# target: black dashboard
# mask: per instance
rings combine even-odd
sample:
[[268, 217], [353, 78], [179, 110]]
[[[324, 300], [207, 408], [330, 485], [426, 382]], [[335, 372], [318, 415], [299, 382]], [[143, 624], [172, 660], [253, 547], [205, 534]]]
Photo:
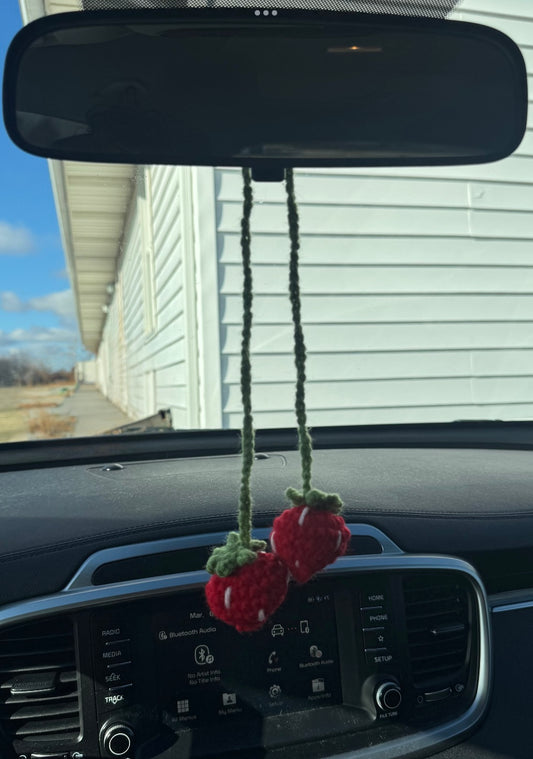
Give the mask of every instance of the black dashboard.
[[[529, 505], [533, 473], [529, 450], [388, 449], [316, 451], [316, 477], [324, 487], [342, 491], [352, 538], [347, 555], [303, 588], [291, 583], [287, 600], [261, 633], [242, 636], [211, 616], [203, 597], [205, 559], [231, 524], [240, 465], [237, 455], [97, 463], [2, 472], [2, 606], [0, 610], [0, 755], [8, 757], [82, 759], [103, 756], [136, 759], [181, 759], [187, 757], [385, 757], [427, 755], [482, 757], [486, 747], [507, 757], [529, 756], [527, 728], [518, 715], [529, 690], [530, 630], [533, 623], [533, 512]], [[283, 489], [297, 480], [297, 455], [289, 450], [258, 454], [254, 475], [259, 537], [266, 537], [272, 517], [283, 507]], [[513, 691], [507, 699], [501, 694], [514, 670]], [[508, 735], [503, 725], [518, 722]], [[525, 656], [523, 668], [513, 660]], [[504, 643], [515, 636], [515, 648]]]

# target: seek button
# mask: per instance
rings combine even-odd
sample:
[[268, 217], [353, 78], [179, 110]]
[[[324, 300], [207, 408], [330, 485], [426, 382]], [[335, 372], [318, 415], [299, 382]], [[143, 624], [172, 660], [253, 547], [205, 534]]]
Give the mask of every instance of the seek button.
[[106, 669], [104, 673], [103, 680], [104, 683], [107, 688], [115, 688], [119, 686], [128, 684], [132, 682], [132, 672], [131, 665], [128, 663], [115, 666], [111, 666]]

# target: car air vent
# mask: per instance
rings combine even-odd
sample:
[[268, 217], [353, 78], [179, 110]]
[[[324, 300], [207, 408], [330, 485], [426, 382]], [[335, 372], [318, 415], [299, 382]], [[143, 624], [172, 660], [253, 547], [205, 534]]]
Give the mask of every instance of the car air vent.
[[22, 742], [75, 742], [80, 732], [80, 714], [73, 625], [70, 619], [62, 618], [16, 627], [0, 634], [0, 723], [6, 736], [20, 747]]
[[[212, 546], [200, 546], [130, 558], [103, 564], [92, 573], [92, 585], [104, 585], [172, 574], [195, 571], [203, 569], [212, 552]], [[366, 555], [381, 554], [383, 549], [380, 543], [374, 537], [362, 535], [352, 535], [346, 555]]]
[[404, 579], [404, 593], [408, 643], [412, 678], [416, 688], [433, 689], [450, 686], [457, 682], [464, 682], [467, 670], [467, 656], [469, 648], [471, 610], [468, 591], [461, 581], [444, 573], [432, 573], [428, 575], [408, 577]]

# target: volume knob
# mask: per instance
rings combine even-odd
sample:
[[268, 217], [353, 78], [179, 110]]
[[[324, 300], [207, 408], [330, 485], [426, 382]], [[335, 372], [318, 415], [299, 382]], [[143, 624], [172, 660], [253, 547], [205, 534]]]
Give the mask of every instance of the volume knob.
[[393, 681], [386, 681], [377, 686], [375, 693], [375, 700], [379, 709], [383, 711], [394, 711], [400, 707], [402, 700], [402, 694], [401, 689], [398, 683]]
[[103, 729], [102, 745], [105, 755], [113, 757], [125, 757], [129, 754], [131, 755], [134, 734], [132, 729], [128, 725], [114, 723]]

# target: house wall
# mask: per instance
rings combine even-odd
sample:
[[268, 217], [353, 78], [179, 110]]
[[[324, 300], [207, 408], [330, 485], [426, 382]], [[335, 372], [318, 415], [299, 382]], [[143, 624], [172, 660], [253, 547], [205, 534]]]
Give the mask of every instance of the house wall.
[[124, 234], [122, 259], [119, 264], [117, 281], [97, 359], [100, 369], [100, 383], [105, 394], [133, 418], [148, 416], [163, 408], [171, 408], [175, 427], [187, 426], [187, 405], [186, 401], [183, 298], [183, 241], [181, 232], [180, 169], [165, 167], [151, 167], [139, 173], [130, 204], [129, 217]]
[[116, 281], [97, 358], [98, 382], [105, 395], [134, 419], [149, 416], [161, 409], [171, 409], [174, 428], [219, 427], [221, 422], [220, 395], [219, 327], [217, 301], [217, 275], [213, 169], [153, 166], [138, 171], [122, 242], [122, 254], [118, 266]]
[[87, 360], [85, 361], [77, 362], [75, 368], [75, 376], [76, 382], [88, 384], [94, 384], [96, 381], [96, 362], [93, 360]]
[[[437, 168], [297, 171], [295, 176], [302, 232], [301, 267], [303, 314], [308, 350], [308, 403], [310, 424], [354, 424], [484, 418], [527, 418], [533, 416], [533, 117], [517, 154], [493, 165]], [[239, 170], [151, 167], [149, 187], [139, 184], [131, 205], [116, 288], [99, 353], [99, 375], [107, 394], [132, 416], [144, 416], [170, 406], [176, 427], [240, 427], [239, 365], [241, 314], [240, 224], [242, 187]], [[293, 425], [294, 372], [287, 284], [289, 247], [283, 186], [256, 183], [252, 224], [255, 291], [253, 345], [254, 415], [258, 427]], [[497, 0], [467, 0], [454, 12], [457, 17], [492, 25], [510, 33], [521, 45], [533, 76], [533, 6], [520, 0], [510, 0], [500, 16]]]
[[[526, 135], [516, 155], [492, 165], [441, 168], [298, 171], [295, 178], [302, 232], [301, 271], [305, 331], [309, 357], [307, 395], [311, 425], [445, 421], [470, 418], [531, 418], [533, 414], [533, 122], [531, 115]], [[252, 225], [255, 286], [253, 347], [254, 415], [258, 427], [294, 424], [293, 400], [295, 372], [291, 355], [291, 331], [287, 287], [288, 237], [283, 187], [276, 185], [256, 185]], [[240, 426], [239, 355], [241, 308], [239, 229], [242, 190], [239, 172], [231, 169], [216, 171], [216, 193], [221, 326], [221, 361], [223, 424], [229, 427]], [[533, 5], [523, 0], [507, 1], [504, 11], [497, 0], [467, 0], [453, 13], [457, 18], [492, 25], [510, 34], [522, 47], [533, 84]]]

